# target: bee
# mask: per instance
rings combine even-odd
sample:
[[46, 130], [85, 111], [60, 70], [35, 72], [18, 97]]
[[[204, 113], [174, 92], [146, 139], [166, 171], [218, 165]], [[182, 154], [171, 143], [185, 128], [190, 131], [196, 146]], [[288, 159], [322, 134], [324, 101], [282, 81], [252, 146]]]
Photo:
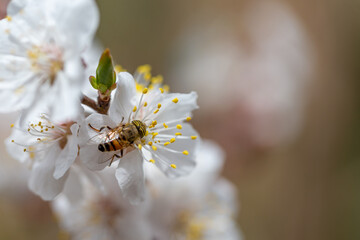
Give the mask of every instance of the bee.
[[[88, 124], [91, 129], [100, 133], [94, 137], [101, 141], [98, 145], [98, 150], [102, 152], [111, 152], [120, 151], [121, 155], [114, 154], [111, 161], [110, 166], [115, 156], [119, 158], [123, 157], [123, 150], [132, 145], [135, 141], [144, 137], [146, 133], [146, 124], [139, 120], [134, 120], [129, 123], [123, 124], [122, 123], [118, 126], [114, 128], [108, 126], [104, 126], [99, 129], [94, 128], [90, 123]], [[106, 131], [102, 130], [106, 129]], [[105, 160], [108, 161], [109, 159]]]

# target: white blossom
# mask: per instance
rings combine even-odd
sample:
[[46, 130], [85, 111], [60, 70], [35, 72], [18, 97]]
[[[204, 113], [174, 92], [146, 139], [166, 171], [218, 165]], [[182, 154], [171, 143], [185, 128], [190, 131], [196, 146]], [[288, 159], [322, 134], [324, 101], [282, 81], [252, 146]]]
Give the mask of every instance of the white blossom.
[[214, 240], [218, 239], [231, 240], [237, 240], [241, 239], [241, 235], [234, 221], [234, 216], [237, 212], [236, 193], [235, 189], [229, 182], [224, 179], [219, 178], [219, 173], [222, 167], [224, 159], [224, 155], [221, 149], [215, 144], [206, 140], [199, 147], [196, 159], [197, 165], [195, 170], [189, 175], [180, 179], [169, 179], [162, 177], [158, 170], [150, 166], [147, 169], [149, 183], [152, 195], [151, 202], [151, 211], [149, 215], [150, 220], [154, 234], [154, 239], [161, 240]]
[[28, 166], [31, 171], [28, 184], [30, 189], [45, 200], [51, 200], [59, 194], [63, 190], [65, 182], [70, 174], [70, 168], [74, 163], [78, 155], [78, 133], [80, 125], [76, 122], [67, 122], [59, 124], [52, 123], [47, 116], [43, 114], [34, 122], [29, 124], [27, 128], [12, 124], [13, 131], [10, 137], [6, 140], [7, 150], [11, 156]]
[[98, 24], [98, 11], [94, 0], [89, 0], [34, 0], [22, 1], [18, 0], [9, 4], [8, 12], [9, 16], [0, 21], [0, 101], [4, 103], [0, 107], [0, 112], [9, 112], [17, 110], [23, 110], [21, 124], [34, 118], [38, 112], [45, 108], [49, 109], [47, 114], [55, 121], [67, 121], [73, 119], [80, 113], [80, 96], [82, 86], [85, 82], [84, 69], [81, 58], [81, 54], [91, 43]]
[[[100, 135], [94, 129], [102, 130], [103, 137], [108, 134], [118, 136], [107, 128], [116, 129], [118, 133], [120, 125], [130, 123], [134, 120], [138, 120], [145, 124], [146, 132], [143, 136], [138, 138], [124, 150], [124, 156], [120, 159], [116, 173], [116, 177], [120, 187], [127, 198], [133, 203], [137, 203], [144, 199], [144, 182], [143, 161], [154, 164], [160, 169], [169, 177], [176, 177], [188, 174], [195, 166], [194, 156], [196, 143], [197, 134], [190, 124], [185, 122], [191, 120], [191, 111], [197, 108], [196, 100], [198, 95], [194, 92], [188, 94], [168, 93], [162, 88], [154, 87], [143, 88], [140, 95], [136, 91], [137, 84], [131, 74], [124, 72], [118, 73], [117, 89], [109, 109], [109, 115], [93, 114], [86, 119], [86, 123], [91, 125], [88, 129], [87, 133], [90, 140], [86, 145], [81, 148], [80, 153], [81, 160], [91, 169], [96, 170], [101, 170], [115, 158], [121, 155], [120, 151], [108, 151], [99, 145], [98, 141], [92, 141]], [[99, 143], [110, 142], [107, 138]]]
[[123, 197], [113, 175], [115, 170], [112, 168], [108, 168], [100, 173], [104, 187], [104, 192], [93, 186], [90, 182], [84, 180], [84, 196], [81, 201], [74, 203], [69, 200], [65, 195], [60, 195], [52, 204], [53, 209], [59, 221], [61, 229], [69, 234], [75, 240], [82, 240], [86, 239], [91, 240], [105, 239], [138, 240], [152, 240], [150, 232], [150, 226], [145, 217], [149, 206], [145, 204], [136, 207], [131, 205]]

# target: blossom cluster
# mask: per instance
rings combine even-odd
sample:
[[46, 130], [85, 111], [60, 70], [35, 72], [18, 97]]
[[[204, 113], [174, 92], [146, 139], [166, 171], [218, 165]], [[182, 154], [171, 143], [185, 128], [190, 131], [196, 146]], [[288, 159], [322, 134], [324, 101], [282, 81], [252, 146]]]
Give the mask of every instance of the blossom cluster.
[[234, 188], [227, 181], [219, 178], [219, 173], [223, 160], [222, 152], [214, 143], [202, 142], [198, 134], [191, 126], [192, 113], [197, 107], [197, 94], [193, 92], [185, 94], [170, 93], [168, 86], [163, 84], [162, 76], [152, 76], [150, 65], [139, 66], [133, 75], [125, 71], [118, 65], [114, 67], [110, 51], [106, 48], [97, 63], [93, 54], [98, 51], [93, 45], [94, 37], [99, 21], [99, 13], [94, 0], [12, 0], [7, 9], [8, 16], [0, 21], [0, 98], [5, 104], [0, 106], [0, 113], [21, 112], [18, 121], [11, 125], [12, 133], [5, 143], [10, 155], [28, 167], [30, 174], [28, 182], [29, 188], [44, 200], [53, 201], [53, 208], [63, 229], [77, 239], [240, 239], [233, 221], [235, 206]]

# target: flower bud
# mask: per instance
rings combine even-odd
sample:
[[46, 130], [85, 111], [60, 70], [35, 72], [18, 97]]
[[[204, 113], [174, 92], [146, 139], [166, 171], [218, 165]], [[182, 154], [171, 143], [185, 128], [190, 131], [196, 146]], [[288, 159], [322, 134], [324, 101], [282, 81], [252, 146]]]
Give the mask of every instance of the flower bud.
[[97, 89], [98, 90], [103, 94], [107, 95], [111, 93], [111, 91], [115, 89], [116, 85], [116, 73], [114, 70], [114, 68], [111, 55], [109, 49], [105, 49], [105, 50], [101, 56], [99, 62], [98, 66], [96, 70], [96, 77], [92, 76], [89, 77], [89, 80], [93, 88]]

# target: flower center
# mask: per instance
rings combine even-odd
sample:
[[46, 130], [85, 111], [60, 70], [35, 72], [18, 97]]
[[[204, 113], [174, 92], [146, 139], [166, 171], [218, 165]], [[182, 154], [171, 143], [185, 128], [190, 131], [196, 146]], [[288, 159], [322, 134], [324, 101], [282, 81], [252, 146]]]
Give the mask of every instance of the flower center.
[[34, 46], [29, 50], [27, 52], [28, 57], [31, 62], [32, 67], [33, 71], [38, 72], [44, 74], [44, 80], [49, 80], [50, 85], [54, 85], [53, 84], [56, 78], [57, 73], [62, 70], [63, 70], [64, 64], [62, 57], [63, 54], [61, 49], [57, 46], [53, 44], [46, 44], [42, 46]]

